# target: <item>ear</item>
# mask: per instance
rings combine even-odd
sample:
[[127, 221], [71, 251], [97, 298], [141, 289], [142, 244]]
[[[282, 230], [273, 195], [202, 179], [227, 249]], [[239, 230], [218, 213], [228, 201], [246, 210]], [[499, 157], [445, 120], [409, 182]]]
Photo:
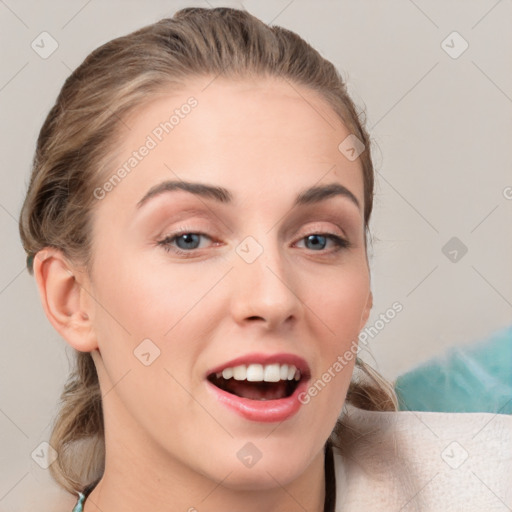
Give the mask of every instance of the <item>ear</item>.
[[373, 306], [373, 295], [371, 290], [370, 289], [366, 304], [361, 317], [361, 326], [360, 324], [359, 331], [360, 331], [364, 328], [368, 320], [371, 310]]
[[46, 315], [52, 325], [67, 342], [78, 351], [89, 352], [98, 347], [91, 320], [93, 316], [92, 304], [87, 289], [83, 288], [79, 277], [87, 286], [88, 282], [84, 273], [72, 267], [59, 249], [47, 247], [37, 253], [33, 259], [34, 274], [38, 288], [41, 301]]

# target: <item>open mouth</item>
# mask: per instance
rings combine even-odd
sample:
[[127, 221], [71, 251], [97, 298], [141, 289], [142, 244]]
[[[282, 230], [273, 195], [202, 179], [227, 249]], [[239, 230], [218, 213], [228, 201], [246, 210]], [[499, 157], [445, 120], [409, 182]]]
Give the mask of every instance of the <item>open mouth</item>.
[[242, 398], [254, 400], [276, 400], [291, 397], [301, 382], [305, 377], [294, 365], [282, 365], [276, 364], [264, 366], [259, 364], [247, 365], [243, 365], [232, 368], [227, 368], [220, 372], [210, 374], [207, 378], [209, 382], [224, 391]]

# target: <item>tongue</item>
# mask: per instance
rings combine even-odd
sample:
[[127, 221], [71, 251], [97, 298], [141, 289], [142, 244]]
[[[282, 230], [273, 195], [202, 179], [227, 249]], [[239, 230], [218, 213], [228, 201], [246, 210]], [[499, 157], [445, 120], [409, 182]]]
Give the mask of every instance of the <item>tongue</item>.
[[284, 398], [286, 397], [286, 381], [272, 382], [256, 382], [240, 381], [233, 379], [229, 379], [226, 390], [238, 396], [255, 400], [270, 400]]

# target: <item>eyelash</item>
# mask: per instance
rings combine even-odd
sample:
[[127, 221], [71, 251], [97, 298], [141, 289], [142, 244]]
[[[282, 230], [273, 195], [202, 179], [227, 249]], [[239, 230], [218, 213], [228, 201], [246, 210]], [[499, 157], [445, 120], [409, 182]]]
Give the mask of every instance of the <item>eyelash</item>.
[[[157, 245], [161, 246], [166, 252], [171, 253], [188, 258], [195, 257], [194, 252], [200, 251], [197, 249], [192, 249], [187, 251], [171, 246], [171, 243], [180, 237], [186, 234], [193, 234], [208, 238], [211, 240], [213, 239], [206, 234], [201, 232], [189, 230], [183, 230], [170, 235], [157, 242]], [[331, 254], [336, 253], [344, 249], [348, 249], [352, 248], [352, 243], [345, 239], [331, 233], [313, 232], [312, 233], [305, 235], [298, 240], [302, 241], [310, 236], [317, 235], [331, 239], [335, 245], [335, 249], [329, 253]], [[324, 250], [318, 252], [328, 254], [328, 252]]]

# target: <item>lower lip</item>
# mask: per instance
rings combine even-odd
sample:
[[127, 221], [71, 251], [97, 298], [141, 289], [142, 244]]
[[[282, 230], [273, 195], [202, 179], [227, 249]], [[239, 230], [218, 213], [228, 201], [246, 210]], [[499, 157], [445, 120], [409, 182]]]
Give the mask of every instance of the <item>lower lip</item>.
[[303, 379], [299, 384], [292, 395], [286, 398], [270, 400], [254, 400], [240, 397], [222, 390], [207, 380], [207, 387], [221, 403], [246, 419], [257, 422], [281, 422], [290, 418], [295, 415], [303, 404], [299, 401], [298, 396], [307, 389], [307, 379]]

